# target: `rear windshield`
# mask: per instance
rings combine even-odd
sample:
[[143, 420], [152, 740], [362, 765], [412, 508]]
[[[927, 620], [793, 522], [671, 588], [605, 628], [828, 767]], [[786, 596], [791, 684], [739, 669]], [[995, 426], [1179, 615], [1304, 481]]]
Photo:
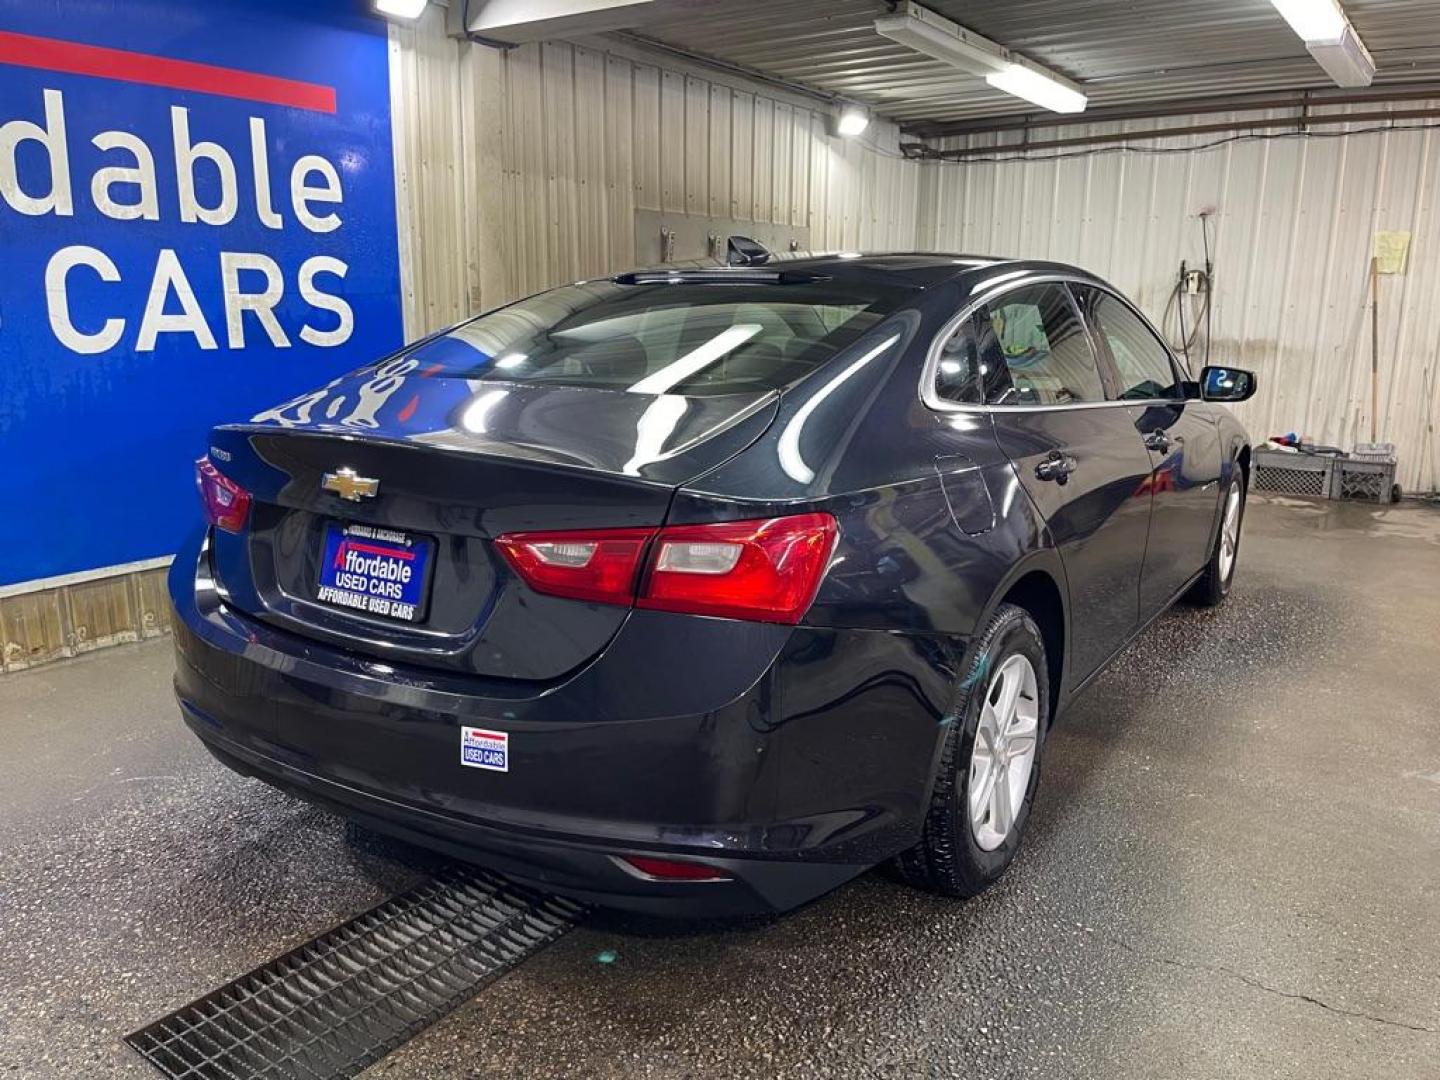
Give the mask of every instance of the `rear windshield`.
[[642, 394], [712, 395], [766, 391], [786, 387], [826, 361], [898, 307], [905, 290], [886, 286], [836, 288], [832, 283], [671, 283], [628, 285], [606, 281], [562, 287], [526, 299], [463, 324], [417, 347], [411, 354], [425, 366], [463, 379], [516, 381], [627, 391]]

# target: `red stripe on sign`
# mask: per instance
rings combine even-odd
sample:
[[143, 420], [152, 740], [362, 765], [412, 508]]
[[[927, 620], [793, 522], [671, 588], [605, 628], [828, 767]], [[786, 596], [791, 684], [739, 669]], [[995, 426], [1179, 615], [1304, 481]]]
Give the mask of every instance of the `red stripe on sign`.
[[407, 561], [415, 558], [415, 553], [411, 551], [404, 551], [377, 546], [354, 540], [348, 540], [344, 542], [352, 549], [376, 555], [391, 557]]
[[87, 45], [0, 30], [0, 63], [218, 95], [335, 114], [336, 98], [334, 87], [123, 50]]

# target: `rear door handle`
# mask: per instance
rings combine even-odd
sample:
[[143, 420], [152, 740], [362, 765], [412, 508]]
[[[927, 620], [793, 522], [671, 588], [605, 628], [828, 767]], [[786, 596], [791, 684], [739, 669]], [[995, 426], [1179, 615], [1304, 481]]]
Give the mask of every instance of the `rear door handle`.
[[1043, 460], [1036, 464], [1034, 471], [1036, 478], [1043, 481], [1053, 481], [1063, 486], [1078, 466], [1078, 462], [1075, 457], [1053, 449]]
[[1164, 430], [1155, 430], [1144, 437], [1144, 443], [1149, 450], [1159, 453], [1167, 453], [1171, 448], [1173, 442]]

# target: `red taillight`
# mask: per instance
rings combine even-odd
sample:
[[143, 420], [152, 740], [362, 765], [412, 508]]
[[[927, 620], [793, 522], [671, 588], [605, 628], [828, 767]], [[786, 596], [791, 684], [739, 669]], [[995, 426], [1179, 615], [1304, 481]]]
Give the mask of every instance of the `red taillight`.
[[646, 545], [655, 534], [656, 529], [607, 529], [599, 530], [510, 534], [497, 538], [496, 544], [531, 588], [538, 592], [569, 598], [606, 603], [629, 604], [633, 602], [638, 571]]
[[247, 518], [251, 500], [250, 494], [219, 471], [206, 456], [196, 460], [196, 483], [207, 521], [212, 525], [227, 532], [236, 533], [243, 528]]
[[[622, 529], [510, 534], [498, 538], [496, 544], [530, 587], [541, 593], [598, 602], [636, 605], [649, 609], [791, 624], [798, 622], [812, 602], [827, 567], [838, 530], [832, 515], [814, 513], [767, 519], [653, 529]], [[644, 575], [639, 574], [647, 548], [651, 552]]]
[[621, 855], [619, 859], [644, 877], [664, 881], [688, 881], [697, 882], [730, 880], [730, 874], [715, 867], [701, 863], [636, 855]]
[[797, 623], [810, 606], [830, 560], [838, 528], [830, 514], [816, 513], [761, 520], [663, 528], [637, 605], [644, 608], [781, 623]]

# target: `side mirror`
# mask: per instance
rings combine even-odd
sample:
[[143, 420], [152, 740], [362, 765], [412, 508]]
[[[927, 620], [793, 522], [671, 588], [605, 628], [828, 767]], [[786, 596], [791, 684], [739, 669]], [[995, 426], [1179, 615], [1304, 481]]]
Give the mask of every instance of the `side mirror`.
[[1246, 370], [1228, 367], [1207, 366], [1202, 369], [1201, 376], [1202, 398], [1207, 401], [1231, 403], [1240, 402], [1248, 399], [1254, 395], [1256, 388], [1255, 374]]

